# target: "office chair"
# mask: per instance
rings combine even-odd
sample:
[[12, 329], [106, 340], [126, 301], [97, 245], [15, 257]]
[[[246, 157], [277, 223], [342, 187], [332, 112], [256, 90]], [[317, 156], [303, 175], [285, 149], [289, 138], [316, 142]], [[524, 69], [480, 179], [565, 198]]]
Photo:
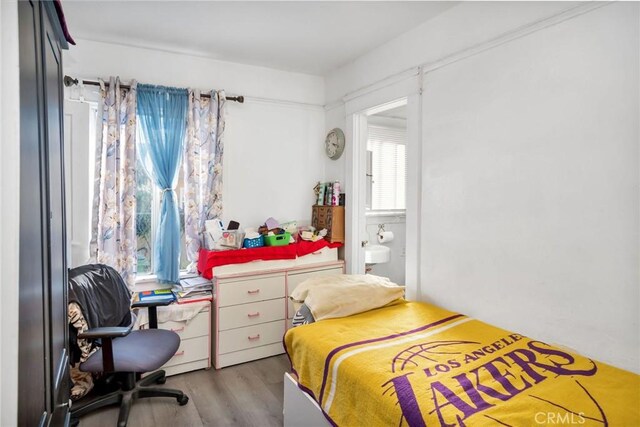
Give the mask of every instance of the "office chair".
[[[80, 404], [74, 403], [71, 408], [71, 423], [76, 426], [81, 416], [103, 407], [118, 404], [120, 408], [118, 423], [119, 427], [126, 426], [131, 406], [136, 399], [150, 397], [173, 397], [181, 406], [187, 404], [189, 399], [182, 391], [173, 389], [154, 387], [155, 384], [162, 384], [166, 381], [165, 372], [161, 370], [154, 372], [139, 380], [141, 374], [154, 371], [166, 363], [176, 352], [180, 343], [180, 337], [174, 332], [157, 328], [157, 307], [169, 303], [147, 302], [138, 302], [131, 305], [131, 294], [126, 284], [119, 274], [111, 267], [94, 263], [69, 270], [69, 303], [73, 302], [79, 305], [89, 328], [77, 334], [77, 338], [90, 340], [98, 349], [79, 365], [80, 370], [85, 372], [110, 374], [115, 373], [119, 389]], [[145, 307], [149, 310], [149, 330], [132, 330], [137, 316], [130, 309]], [[71, 334], [76, 330], [69, 329]]]

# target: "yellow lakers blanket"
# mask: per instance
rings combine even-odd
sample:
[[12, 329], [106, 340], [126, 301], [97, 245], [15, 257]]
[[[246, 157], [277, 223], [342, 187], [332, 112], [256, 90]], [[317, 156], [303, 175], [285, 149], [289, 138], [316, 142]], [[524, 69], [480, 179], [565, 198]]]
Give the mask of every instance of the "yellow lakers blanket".
[[349, 317], [326, 320], [290, 329], [285, 336], [285, 346], [300, 387], [316, 400], [331, 423], [340, 426], [531, 426], [554, 425], [599, 426], [640, 426], [640, 376], [524, 336], [491, 326], [474, 319], [423, 303], [402, 302]]

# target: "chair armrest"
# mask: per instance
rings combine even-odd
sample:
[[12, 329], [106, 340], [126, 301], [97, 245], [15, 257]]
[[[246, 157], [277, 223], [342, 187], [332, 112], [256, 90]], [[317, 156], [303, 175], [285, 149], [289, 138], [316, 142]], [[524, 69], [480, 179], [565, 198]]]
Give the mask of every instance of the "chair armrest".
[[78, 334], [78, 338], [89, 339], [101, 339], [102, 347], [103, 372], [113, 372], [114, 370], [113, 350], [112, 339], [115, 338], [127, 336], [132, 331], [134, 324], [133, 318], [129, 326], [123, 327], [101, 327], [89, 329], [82, 333]]
[[78, 338], [87, 339], [112, 338], [118, 337], [122, 337], [128, 335], [131, 331], [133, 327], [133, 323], [128, 326], [124, 327], [101, 327], [89, 329], [79, 334], [78, 333]]
[[166, 306], [170, 305], [173, 301], [138, 301], [132, 304], [132, 308], [147, 308], [149, 316], [149, 329], [158, 329], [157, 314], [157, 306]]

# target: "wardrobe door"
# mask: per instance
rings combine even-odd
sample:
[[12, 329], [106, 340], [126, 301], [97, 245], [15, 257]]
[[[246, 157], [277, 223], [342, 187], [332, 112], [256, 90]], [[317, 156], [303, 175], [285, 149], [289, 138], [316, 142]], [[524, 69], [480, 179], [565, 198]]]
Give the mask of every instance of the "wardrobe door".
[[58, 19], [50, 16], [45, 20], [43, 14], [42, 39], [42, 53], [44, 70], [47, 168], [47, 199], [49, 211], [48, 220], [49, 259], [48, 304], [50, 360], [50, 366], [52, 425], [59, 425], [63, 423], [68, 412], [69, 394], [69, 364], [67, 348], [68, 337], [67, 316], [66, 220], [65, 215], [63, 130], [62, 93], [62, 55], [60, 46], [49, 19]]
[[45, 157], [42, 142], [44, 131], [41, 105], [42, 93], [40, 61], [40, 4], [20, 0], [19, 4], [20, 76], [20, 230], [19, 261], [19, 323], [18, 426], [35, 426], [47, 423], [49, 414], [47, 410], [48, 393], [46, 363], [48, 359], [45, 341], [45, 291], [46, 277], [45, 264], [46, 226], [43, 222], [46, 213], [46, 202], [44, 188]]
[[66, 239], [64, 201], [64, 176], [62, 122], [62, 77], [60, 40], [53, 31], [52, 23], [58, 23], [53, 2], [19, 1], [20, 103], [20, 194], [19, 321], [18, 426], [63, 426], [68, 424], [69, 382], [68, 359]]

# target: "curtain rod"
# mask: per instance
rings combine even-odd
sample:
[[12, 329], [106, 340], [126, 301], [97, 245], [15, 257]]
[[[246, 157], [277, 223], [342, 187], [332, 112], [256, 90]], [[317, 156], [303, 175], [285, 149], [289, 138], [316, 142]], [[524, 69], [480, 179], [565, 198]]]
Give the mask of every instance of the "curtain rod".
[[[76, 85], [80, 83], [80, 81], [69, 76], [65, 75], [63, 80], [65, 87], [70, 87]], [[234, 101], [240, 103], [244, 103], [244, 96], [240, 95], [241, 96], [225, 96], [226, 101]], [[100, 82], [91, 80], [81, 80], [84, 85], [100, 86]], [[121, 84], [120, 87], [122, 89], [129, 89], [130, 85]], [[208, 93], [204, 93], [199, 96], [206, 98], [210, 98], [211, 97]], [[110, 84], [106, 81], [105, 84], [107, 86]]]

